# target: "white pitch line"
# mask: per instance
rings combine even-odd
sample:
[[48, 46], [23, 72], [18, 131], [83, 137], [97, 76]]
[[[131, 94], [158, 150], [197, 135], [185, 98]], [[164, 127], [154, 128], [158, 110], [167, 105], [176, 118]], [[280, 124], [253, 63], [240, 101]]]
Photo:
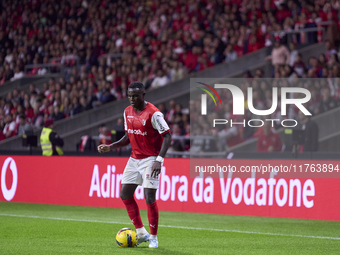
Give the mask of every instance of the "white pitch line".
[[[195, 230], [213, 231], [222, 232], [226, 232], [241, 233], [248, 234], [267, 235], [276, 236], [295, 237], [310, 238], [319, 239], [323, 239], [340, 240], [340, 237], [315, 236], [303, 235], [284, 234], [278, 233], [257, 232], [249, 231], [238, 230], [222, 229], [213, 229], [207, 228], [191, 227], [183, 226], [163, 225], [159, 225], [159, 227], [172, 228], [182, 229]], [[25, 215], [3, 214], [0, 213], [0, 216], [17, 217], [27, 218], [44, 219], [52, 220], [67, 221], [86, 222], [97, 223], [118, 224], [131, 224], [131, 222], [125, 222], [105, 221], [97, 220], [75, 219], [61, 218], [53, 217], [49, 217], [35, 216]]]

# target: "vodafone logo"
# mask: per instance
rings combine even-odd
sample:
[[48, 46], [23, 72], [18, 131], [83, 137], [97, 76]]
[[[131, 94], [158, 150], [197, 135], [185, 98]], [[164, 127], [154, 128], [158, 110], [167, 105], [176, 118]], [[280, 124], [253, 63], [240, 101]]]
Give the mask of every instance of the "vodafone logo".
[[[1, 190], [4, 197], [7, 201], [11, 201], [13, 198], [16, 192], [17, 187], [18, 179], [17, 167], [14, 159], [10, 157], [8, 157], [4, 162], [1, 172]], [[12, 172], [13, 180], [10, 188], [9, 190], [6, 184], [6, 175], [8, 168], [9, 166], [9, 170]]]

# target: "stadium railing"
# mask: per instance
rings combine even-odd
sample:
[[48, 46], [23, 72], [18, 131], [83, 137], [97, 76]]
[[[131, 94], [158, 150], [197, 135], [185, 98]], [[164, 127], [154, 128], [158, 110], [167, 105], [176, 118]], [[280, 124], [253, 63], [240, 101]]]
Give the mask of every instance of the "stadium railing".
[[[272, 34], [272, 39], [273, 39], [277, 36], [283, 37], [287, 36], [287, 44], [293, 43], [297, 44], [298, 42], [299, 46], [300, 46], [304, 44], [307, 45], [315, 43], [320, 43], [324, 41], [325, 41], [327, 29], [327, 26], [331, 25], [333, 23], [330, 21], [326, 21], [324, 22], [320, 22], [314, 25], [317, 27], [314, 27], [306, 28], [295, 30], [287, 30], [273, 31]], [[305, 34], [305, 39], [301, 41], [301, 35]]]
[[[32, 74], [31, 71], [34, 69], [42, 70], [45, 72], [41, 75], [56, 73], [63, 75], [67, 81], [72, 73], [72, 68], [76, 67], [78, 71], [79, 69], [79, 57], [75, 56], [71, 56], [71, 57], [66, 56], [65, 58], [56, 58], [50, 59], [50, 63], [44, 64], [37, 64], [25, 65], [24, 70], [25, 75], [26, 77], [31, 76], [39, 76], [42, 74], [36, 73]], [[69, 62], [67, 61], [75, 61], [73, 62]]]
[[113, 58], [114, 59], [120, 58], [125, 54], [123, 53], [107, 53], [109, 54], [104, 54], [99, 57], [98, 60], [101, 61], [101, 59], [106, 59], [107, 61], [107, 66], [111, 66], [111, 62]]

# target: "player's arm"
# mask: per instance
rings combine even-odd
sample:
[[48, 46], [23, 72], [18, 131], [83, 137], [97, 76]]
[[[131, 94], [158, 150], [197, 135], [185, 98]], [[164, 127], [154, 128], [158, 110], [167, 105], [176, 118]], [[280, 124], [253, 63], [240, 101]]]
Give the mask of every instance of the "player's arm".
[[162, 144], [159, 154], [159, 156], [163, 158], [165, 157], [166, 153], [169, 148], [170, 147], [172, 138], [170, 132], [168, 132], [163, 135], [162, 134], [163, 140]]
[[[130, 143], [127, 132], [120, 140], [109, 145], [102, 144], [97, 147], [99, 153], [110, 152], [108, 151], [123, 147], [129, 144], [131, 144]], [[124, 117], [124, 130], [127, 131], [126, 115], [125, 110], [123, 115]]]
[[129, 144], [130, 143], [127, 132], [120, 140], [109, 145], [102, 144], [97, 147], [99, 153], [109, 152], [111, 150], [117, 149], [125, 146]]
[[172, 137], [171, 136], [170, 132], [168, 131], [167, 133], [163, 134], [162, 133], [163, 140], [161, 148], [159, 154], [156, 159], [152, 167], [151, 177], [153, 177], [155, 178], [159, 175], [161, 171], [161, 167], [164, 160], [164, 157], [171, 144]]
[[171, 142], [171, 136], [169, 127], [166, 122], [162, 113], [160, 112], [155, 112], [152, 117], [151, 121], [154, 129], [158, 130], [159, 134], [163, 136], [163, 140], [160, 151], [152, 167], [152, 171], [151, 176], [152, 177], [156, 178], [160, 173], [162, 164], [164, 160], [164, 155], [165, 157], [166, 153], [170, 146]]

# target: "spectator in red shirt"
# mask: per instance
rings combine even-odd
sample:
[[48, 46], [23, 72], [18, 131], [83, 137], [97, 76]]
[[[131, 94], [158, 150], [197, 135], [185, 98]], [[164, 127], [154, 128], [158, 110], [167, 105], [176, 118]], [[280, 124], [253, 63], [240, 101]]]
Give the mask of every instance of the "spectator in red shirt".
[[203, 56], [199, 56], [198, 59], [197, 64], [195, 68], [195, 71], [202, 71], [213, 66], [215, 64], [211, 62], [211, 61], [207, 59], [207, 55], [205, 53]]
[[98, 128], [99, 134], [100, 132], [99, 137], [100, 141], [99, 142], [100, 144], [104, 144], [108, 145], [111, 144], [111, 134], [109, 130], [107, 128], [105, 124], [101, 124]]
[[15, 127], [16, 127], [15, 121], [13, 119], [11, 114], [7, 114], [5, 117], [5, 126], [3, 130], [3, 134], [4, 134], [6, 138], [8, 138], [16, 135]]
[[187, 68], [189, 72], [190, 72], [194, 71], [196, 66], [197, 66], [198, 61], [198, 57], [201, 53], [201, 49], [202, 48], [194, 46], [192, 52], [188, 51], [186, 55], [185, 61], [185, 65]]
[[258, 140], [257, 141], [257, 152], [277, 152], [281, 151], [282, 147], [282, 143], [280, 138], [278, 134], [274, 132], [271, 126], [271, 122], [267, 121], [264, 121], [264, 124], [260, 129], [257, 135]]
[[28, 121], [28, 122], [32, 122], [32, 121], [34, 117], [34, 113], [33, 109], [30, 105], [29, 101], [25, 100], [27, 101], [24, 101], [24, 113]]
[[264, 46], [261, 46], [260, 41], [259, 43], [256, 36], [252, 36], [250, 40], [250, 42], [247, 47], [247, 53], [249, 53], [254, 52], [262, 48]]
[[293, 67], [294, 71], [300, 76], [298, 77], [302, 77], [304, 74], [306, 70], [306, 67], [303, 61], [302, 60], [302, 56], [299, 52], [298, 55], [297, 54], [296, 59], [292, 67]]

